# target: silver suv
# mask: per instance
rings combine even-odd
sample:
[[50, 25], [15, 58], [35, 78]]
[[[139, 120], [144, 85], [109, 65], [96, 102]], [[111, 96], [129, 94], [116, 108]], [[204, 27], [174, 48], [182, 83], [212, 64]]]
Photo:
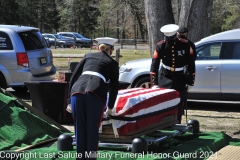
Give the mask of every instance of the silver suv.
[[[196, 65], [196, 74], [194, 86], [190, 90], [188, 97], [191, 101], [215, 102], [230, 103], [240, 103], [240, 37], [240, 29], [235, 29], [216, 34], [205, 38], [195, 43], [197, 52]], [[127, 62], [120, 67], [120, 71], [119, 80], [130, 83], [132, 87], [142, 87], [147, 88], [151, 87], [150, 84], [150, 72], [151, 58], [146, 59], [141, 59]]]
[[24, 86], [24, 81], [47, 81], [55, 79], [56, 68], [53, 64], [53, 59], [51, 50], [47, 46], [47, 44], [44, 38], [40, 32], [38, 28], [24, 26], [12, 25], [0, 25], [0, 87], [5, 89], [11, 87], [16, 91], [26, 91], [28, 90], [26, 86]]

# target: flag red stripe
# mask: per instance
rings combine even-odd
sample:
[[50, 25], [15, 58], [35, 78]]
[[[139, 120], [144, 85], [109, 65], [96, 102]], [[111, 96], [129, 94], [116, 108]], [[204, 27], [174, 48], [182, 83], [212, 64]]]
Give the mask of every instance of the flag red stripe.
[[[152, 107], [159, 104], [160, 103], [166, 102], [170, 100], [172, 100], [178, 98], [179, 98], [179, 96], [178, 92], [177, 92], [173, 91], [175, 92], [170, 92], [162, 94], [161, 95], [152, 97], [141, 102], [135, 105], [123, 113], [122, 113], [117, 116], [124, 116], [128, 114], [130, 115], [136, 113], [140, 110]], [[161, 110], [163, 108], [156, 108], [157, 110]], [[169, 106], [172, 107], [174, 106]], [[118, 106], [117, 107], [118, 109]]]
[[118, 97], [116, 104], [117, 102], [116, 109], [116, 113], [117, 113], [123, 109], [126, 103], [130, 97], [140, 96], [138, 95], [149, 93], [158, 91], [162, 90], [166, 90], [162, 88], [161, 88], [157, 90], [149, 89], [144, 89], [144, 88], [140, 90], [145, 91], [143, 92], [139, 92], [130, 94], [125, 96], [123, 95], [119, 96], [119, 99]]
[[175, 109], [159, 114], [153, 116], [138, 120], [134, 123], [128, 123], [124, 125], [119, 128], [117, 128], [118, 134], [120, 136], [122, 136], [132, 132], [136, 131], [140, 129], [151, 125], [155, 123], [159, 122], [165, 117], [171, 115], [176, 115], [178, 111], [176, 107]]

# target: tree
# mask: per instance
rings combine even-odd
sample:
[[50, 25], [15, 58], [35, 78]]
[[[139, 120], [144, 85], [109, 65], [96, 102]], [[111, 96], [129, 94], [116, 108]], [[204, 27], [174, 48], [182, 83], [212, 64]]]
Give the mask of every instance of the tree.
[[57, 9], [57, 7], [55, 1], [43, 0], [38, 3], [39, 7], [39, 15], [40, 13], [39, 19], [38, 21], [40, 22], [39, 26], [41, 30], [41, 31], [46, 32], [56, 32], [58, 29], [60, 25], [59, 23], [60, 21], [59, 13]]
[[[111, 0], [103, 0], [100, 2], [99, 9], [100, 15], [98, 17], [98, 32], [101, 32], [97, 35], [100, 36], [104, 36], [104, 37], [108, 36], [112, 37], [109, 34], [109, 26], [110, 28], [109, 24], [112, 23], [110, 24], [114, 23], [115, 20], [113, 18], [115, 14], [114, 15], [113, 9], [115, 5], [116, 4], [113, 4]], [[116, 11], [118, 14], [119, 8], [116, 8], [116, 9], [115, 13]], [[114, 27], [115, 29], [114, 25], [111, 25], [113, 29]], [[118, 17], [115, 18], [118, 20]], [[118, 16], [118, 15], [119, 14], [115, 15]]]
[[100, 31], [103, 31], [103, 34], [99, 34], [103, 36], [107, 36], [125, 39], [127, 37], [125, 36], [131, 37], [132, 30], [135, 23], [135, 22], [132, 17], [132, 15], [130, 11], [130, 7], [119, 0], [113, 1], [115, 0], [102, 0], [99, 7], [100, 13], [101, 13], [99, 17], [98, 18], [99, 27]]
[[138, 24], [139, 30], [141, 34], [141, 38], [144, 39], [145, 31], [143, 23], [143, 21], [145, 18], [144, 8], [144, 4], [143, 2], [145, 1], [139, 0], [141, 1], [137, 0], [115, 0], [116, 4], [121, 4], [126, 7], [127, 6], [128, 6], [130, 10], [129, 10], [133, 15], [134, 26], [135, 28], [137, 23]]
[[99, 26], [99, 30], [98, 34], [103, 31], [103, 36], [110, 36], [118, 38], [123, 39], [129, 38], [130, 39], [134, 38], [145, 39], [147, 34], [144, 5], [144, 1], [142, 0], [101, 0], [100, 2], [99, 9], [101, 14], [100, 15], [98, 19]]
[[18, 24], [19, 22], [19, 17], [17, 13], [18, 7], [19, 7], [18, 2], [17, 4], [15, 0], [1, 0], [0, 3], [0, 15], [1, 13], [0, 19], [0, 23], [3, 24]]
[[188, 28], [188, 38], [195, 42], [211, 34], [211, 26], [212, 8], [213, 0], [200, 0], [202, 1], [196, 0], [183, 0], [185, 1], [181, 1], [180, 8], [180, 12], [178, 24], [180, 26], [184, 26]]
[[[74, 31], [79, 32], [86, 36], [92, 37], [99, 36], [107, 36], [125, 39], [126, 38], [139, 38], [143, 39], [148, 38], [150, 42], [151, 53], [155, 47], [155, 43], [163, 39], [163, 35], [159, 30], [162, 26], [170, 23], [174, 23], [182, 26], [186, 26], [189, 30], [188, 38], [195, 42], [208, 35], [235, 28], [239, 28], [240, 24], [240, 4], [239, 0], [99, 0], [41, 0], [0, 0], [0, 24], [11, 24], [33, 26], [41, 29], [41, 31], [48, 32], [69, 31]], [[149, 38], [147, 37], [149, 32]]]
[[60, 15], [61, 13], [61, 30], [66, 31], [73, 31], [78, 32], [84, 35], [85, 36], [87, 36], [96, 30], [97, 24], [97, 18], [99, 14], [98, 5], [99, 2], [96, 0], [74, 0], [70, 1], [63, 1], [59, 7], [61, 10]]
[[214, 0], [213, 4], [212, 19], [212, 31], [211, 29], [212, 34], [213, 34], [228, 30], [238, 28], [240, 27], [240, 16], [239, 18], [240, 12], [239, 8], [240, 6], [240, 2], [237, 0]]
[[163, 39], [163, 35], [160, 31], [159, 29], [164, 25], [169, 24], [174, 24], [174, 19], [172, 9], [171, 1], [167, 0], [144, 0], [145, 4], [145, 10], [147, 25], [149, 38], [150, 50], [150, 54], [153, 54], [153, 51], [155, 48], [156, 43], [162, 39]]
[[[188, 38], [195, 42], [206, 36], [210, 35], [212, 6], [213, 0], [183, 0], [175, 2], [175, 11], [174, 13], [178, 13], [179, 17], [175, 17], [177, 23], [178, 21], [178, 25], [187, 27], [189, 31]], [[169, 24], [173, 24], [175, 23], [172, 7], [171, 1], [167, 0], [144, 0], [145, 4], [145, 12], [147, 21], [149, 38], [150, 46], [150, 53], [152, 54], [155, 48], [155, 44], [163, 38], [163, 34], [158, 30], [164, 25]]]
[[211, 33], [213, 34], [218, 33], [222, 31], [222, 24], [224, 24], [224, 18], [225, 20], [228, 14], [229, 14], [228, 10], [228, 6], [224, 5], [223, 5], [225, 0], [215, 0], [215, 2], [213, 4], [213, 9], [212, 20], [212, 24]]

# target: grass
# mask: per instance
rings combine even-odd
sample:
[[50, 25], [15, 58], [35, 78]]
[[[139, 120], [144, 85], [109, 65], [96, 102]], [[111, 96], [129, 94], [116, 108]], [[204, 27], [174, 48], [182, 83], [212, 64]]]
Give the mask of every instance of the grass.
[[[128, 61], [145, 58], [150, 58], [150, 51], [148, 50], [144, 50], [126, 49], [120, 49], [120, 54], [121, 56], [119, 60], [119, 66], [120, 66], [126, 62]], [[71, 59], [65, 58], [54, 58], [53, 61], [54, 65], [57, 67], [57, 71], [67, 71], [69, 62], [77, 62], [81, 60], [81, 58], [69, 58]], [[97, 52], [96, 48], [91, 50], [87, 49], [78, 49], [80, 48], [74, 49], [66, 49], [58, 48], [56, 49], [51, 49], [53, 54], [85, 54], [89, 52], [89, 51], [93, 52]], [[117, 54], [116, 53], [116, 50], [114, 50], [113, 55]]]
[[[222, 112], [221, 109], [208, 110], [198, 109], [200, 110], [193, 109], [195, 110], [188, 109], [188, 120], [191, 119], [196, 119], [199, 121], [200, 125], [200, 131], [203, 132], [207, 132], [205, 131], [212, 132], [223, 132], [229, 135], [230, 136], [237, 138], [240, 138], [240, 135], [234, 133], [239, 131], [239, 127], [240, 121], [239, 114], [238, 110], [236, 111], [230, 109], [230, 110], [226, 112]], [[185, 116], [182, 117], [183, 121], [184, 123], [185, 121]]]

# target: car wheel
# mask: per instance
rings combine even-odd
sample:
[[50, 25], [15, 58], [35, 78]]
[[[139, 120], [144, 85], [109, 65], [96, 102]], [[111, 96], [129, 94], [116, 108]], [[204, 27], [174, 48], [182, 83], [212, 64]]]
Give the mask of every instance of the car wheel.
[[10, 87], [13, 89], [17, 92], [27, 92], [28, 90], [29, 89], [25, 86], [20, 86], [16, 87]]
[[140, 79], [135, 83], [134, 88], [140, 87], [143, 88], [151, 88], [151, 86], [150, 77], [144, 77]]
[[0, 72], [0, 88], [6, 89], [7, 87], [6, 82], [4, 77]]

